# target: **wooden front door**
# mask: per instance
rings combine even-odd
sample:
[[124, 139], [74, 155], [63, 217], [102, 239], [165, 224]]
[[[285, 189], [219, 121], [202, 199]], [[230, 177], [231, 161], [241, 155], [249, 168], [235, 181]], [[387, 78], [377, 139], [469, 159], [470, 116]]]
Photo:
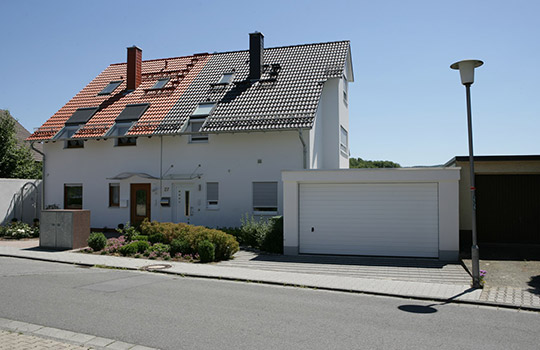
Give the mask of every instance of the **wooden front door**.
[[130, 199], [130, 210], [131, 208], [130, 223], [133, 225], [137, 225], [141, 223], [145, 218], [151, 219], [151, 184], [131, 184]]

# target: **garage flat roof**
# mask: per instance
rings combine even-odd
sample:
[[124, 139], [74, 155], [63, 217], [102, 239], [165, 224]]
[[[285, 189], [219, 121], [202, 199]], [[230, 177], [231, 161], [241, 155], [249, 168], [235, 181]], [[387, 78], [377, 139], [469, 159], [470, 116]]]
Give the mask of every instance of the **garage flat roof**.
[[[474, 161], [540, 161], [540, 155], [489, 155], [487, 156], [474, 156]], [[469, 162], [469, 156], [456, 156], [447, 162], [443, 167], [447, 167], [452, 165], [459, 161], [462, 162]]]

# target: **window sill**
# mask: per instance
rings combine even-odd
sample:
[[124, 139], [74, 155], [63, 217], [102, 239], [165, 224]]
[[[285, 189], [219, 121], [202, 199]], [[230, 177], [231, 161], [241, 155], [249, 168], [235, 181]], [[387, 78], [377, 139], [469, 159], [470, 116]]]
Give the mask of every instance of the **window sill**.
[[253, 215], [260, 216], [274, 216], [278, 215], [278, 211], [253, 211]]
[[211, 211], [218, 211], [220, 209], [219, 206], [208, 206], [207, 205], [206, 210]]

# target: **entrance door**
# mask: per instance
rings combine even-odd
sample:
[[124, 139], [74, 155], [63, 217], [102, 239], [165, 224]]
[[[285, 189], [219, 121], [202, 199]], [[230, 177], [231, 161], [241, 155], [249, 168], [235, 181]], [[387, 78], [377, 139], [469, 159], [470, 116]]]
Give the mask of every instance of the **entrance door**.
[[131, 184], [131, 190], [130, 197], [131, 206], [130, 224], [135, 225], [139, 224], [146, 218], [151, 219], [151, 184]]
[[195, 193], [193, 184], [174, 184], [174, 221], [177, 222], [191, 223], [194, 212], [194, 195]]

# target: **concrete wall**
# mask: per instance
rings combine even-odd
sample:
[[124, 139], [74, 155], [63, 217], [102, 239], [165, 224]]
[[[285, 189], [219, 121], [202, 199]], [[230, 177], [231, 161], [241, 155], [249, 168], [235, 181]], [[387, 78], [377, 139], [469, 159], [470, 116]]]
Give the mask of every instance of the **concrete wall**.
[[[527, 161], [521, 160], [519, 161], [475, 161], [475, 174], [479, 175], [494, 174], [540, 174], [540, 161], [534, 160]], [[472, 223], [471, 219], [472, 215], [472, 208], [470, 190], [470, 170], [468, 161], [458, 161], [453, 165], [461, 168], [461, 179], [459, 185], [459, 190], [460, 202], [459, 206], [460, 230], [467, 231], [472, 230]]]
[[[32, 224], [34, 218], [39, 218], [40, 214], [41, 192], [41, 180], [25, 179], [0, 179], [0, 225], [4, 225], [8, 223], [14, 218], [21, 220], [29, 224]], [[28, 183], [34, 184], [37, 188], [37, 192], [35, 187], [31, 185], [26, 185]], [[21, 191], [24, 185], [24, 189], [21, 198]]]
[[439, 205], [438, 209], [439, 231], [439, 260], [457, 260], [459, 251], [459, 195], [458, 190], [459, 168], [404, 168], [400, 169], [352, 169], [330, 170], [282, 171], [283, 189], [284, 232], [284, 253], [289, 254], [297, 254], [299, 247], [299, 184], [304, 183], [433, 183], [438, 183], [438, 197]]

